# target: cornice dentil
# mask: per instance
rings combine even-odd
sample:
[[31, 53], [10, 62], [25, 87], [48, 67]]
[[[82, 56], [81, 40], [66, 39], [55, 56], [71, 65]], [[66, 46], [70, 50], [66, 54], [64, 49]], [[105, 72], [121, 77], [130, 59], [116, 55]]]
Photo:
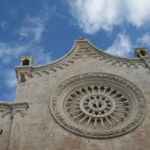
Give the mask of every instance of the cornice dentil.
[[27, 78], [35, 78], [33, 77], [38, 76], [40, 77], [44, 75], [48, 75], [50, 74], [66, 68], [72, 64], [76, 62], [77, 59], [81, 59], [85, 57], [90, 57], [95, 59], [99, 61], [102, 61], [111, 65], [116, 65], [121, 66], [119, 67], [125, 66], [129, 68], [132, 67], [133, 69], [137, 69], [139, 66], [150, 69], [150, 56], [146, 56], [143, 58], [128, 58], [116, 56], [109, 54], [97, 48], [91, 43], [87, 40], [82, 38], [78, 38], [75, 42], [73, 46], [73, 47], [68, 54], [61, 58], [60, 59], [48, 64], [39, 66], [32, 66], [34, 65], [28, 66], [17, 66], [16, 69], [15, 67], [18, 80], [19, 81], [21, 81], [21, 76], [24, 76], [25, 80], [29, 79]]

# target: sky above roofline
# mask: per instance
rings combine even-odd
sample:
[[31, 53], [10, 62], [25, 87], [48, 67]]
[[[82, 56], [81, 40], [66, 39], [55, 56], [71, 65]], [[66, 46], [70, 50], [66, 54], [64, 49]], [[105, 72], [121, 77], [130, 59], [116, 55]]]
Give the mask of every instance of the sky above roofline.
[[1, 71], [0, 86], [1, 93], [0, 94], [0, 100], [9, 101], [13, 101], [15, 98], [16, 82], [17, 84], [14, 67], [19, 65], [20, 61], [20, 56], [33, 56], [35, 65], [40, 65], [49, 63], [65, 55], [72, 47], [75, 39], [80, 36], [90, 40], [95, 46], [108, 52], [114, 55], [126, 57], [134, 57], [134, 48], [139, 47], [147, 47], [149, 50], [150, 42], [150, 28], [149, 24], [150, 20], [150, 0], [138, 0], [140, 1], [132, 0], [92, 0], [68, 0], [60, 1], [50, 0], [52, 1], [44, 0], [28, 0], [24, 1], [16, 0], [6, 0], [4, 1], [0, 1], [0, 11], [1, 9], [0, 18], [0, 67]]

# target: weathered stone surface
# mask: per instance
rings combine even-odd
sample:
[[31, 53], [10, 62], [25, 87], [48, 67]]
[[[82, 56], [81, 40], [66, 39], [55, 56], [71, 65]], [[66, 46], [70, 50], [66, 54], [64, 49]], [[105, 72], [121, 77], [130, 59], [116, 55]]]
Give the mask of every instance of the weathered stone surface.
[[[140, 58], [135, 58], [131, 59], [118, 57], [107, 54], [91, 45], [87, 40], [81, 39], [77, 39], [73, 48], [66, 56], [53, 63], [42, 66], [36, 67], [32, 65], [33, 63], [30, 56], [29, 63], [31, 65], [16, 67], [17, 76], [19, 81], [17, 86], [15, 102], [24, 104], [24, 102], [28, 103], [29, 107], [24, 107], [27, 105], [21, 105], [16, 109], [23, 108], [23, 116], [22, 113], [12, 113], [13, 107], [5, 107], [6, 116], [2, 118], [3, 112], [0, 108], [0, 127], [3, 131], [2, 135], [0, 135], [0, 150], [75, 150], [138, 150], [149, 150], [150, 144], [150, 90], [150, 76], [149, 67], [150, 57], [148, 56], [144, 57], [144, 61]], [[117, 137], [101, 139], [85, 137], [77, 135], [67, 130], [58, 123], [54, 118], [52, 114], [50, 105], [54, 98], [57, 97], [56, 92], [59, 86], [66, 81], [68, 82], [65, 88], [69, 90], [69, 80], [76, 76], [87, 74], [92, 74], [90, 73], [101, 74], [113, 74], [114, 76], [118, 76], [128, 81], [127, 84], [132, 83], [130, 86], [134, 85], [136, 87], [134, 92], [138, 95], [138, 91], [140, 91], [144, 97], [145, 101], [144, 107], [141, 105], [139, 112], [143, 108], [146, 113], [145, 118], [137, 128], [123, 135]], [[122, 87], [124, 87], [124, 91], [128, 91], [127, 87], [122, 82]], [[21, 74], [25, 75], [25, 80], [21, 80]], [[28, 60], [28, 57], [24, 58]]]

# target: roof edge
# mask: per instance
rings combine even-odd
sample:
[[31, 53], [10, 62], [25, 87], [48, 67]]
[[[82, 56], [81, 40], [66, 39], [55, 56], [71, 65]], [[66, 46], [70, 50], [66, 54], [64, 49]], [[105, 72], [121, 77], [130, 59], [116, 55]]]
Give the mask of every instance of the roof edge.
[[[79, 50], [80, 49], [79, 47], [81, 44], [86, 42], [87, 44], [93, 48], [94, 49], [90, 49], [90, 51], [92, 51], [96, 53], [97, 55], [102, 56], [106, 58], [112, 59], [113, 61], [113, 59], [118, 61], [130, 63], [142, 63], [142, 62], [141, 58], [132, 58], [116, 56], [108, 53], [103, 50], [102, 50], [98, 48], [89, 41], [89, 40], [81, 38], [77, 38], [79, 39], [75, 40], [73, 45], [71, 49], [67, 54], [60, 58], [54, 61], [47, 64], [42, 65], [38, 66], [31, 66], [32, 69], [31, 70], [35, 71], [44, 68], [42, 69], [47, 68], [52, 68], [64, 63], [64, 65], [67, 61], [69, 62], [72, 58]], [[23, 70], [21, 69], [28, 67], [26, 66], [18, 66], [14, 69], [19, 70]], [[150, 56], [145, 56], [146, 59], [150, 59]]]

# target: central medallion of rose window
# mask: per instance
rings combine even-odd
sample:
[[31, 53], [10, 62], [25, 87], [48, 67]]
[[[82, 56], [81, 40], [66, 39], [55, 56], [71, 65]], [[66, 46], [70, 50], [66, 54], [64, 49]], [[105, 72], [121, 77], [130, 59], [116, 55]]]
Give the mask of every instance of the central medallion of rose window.
[[142, 121], [144, 117], [145, 109], [145, 101], [143, 96], [140, 90], [133, 84], [127, 80], [117, 76], [108, 74], [104, 74], [85, 74], [78, 76], [76, 76], [62, 83], [57, 90], [55, 98], [51, 102], [50, 108], [53, 115], [57, 122], [65, 128], [70, 131], [76, 134], [88, 137], [99, 138], [108, 138], [118, 136], [126, 133], [137, 127]]
[[128, 99], [126, 95], [124, 95], [119, 91], [111, 87], [109, 87], [102, 85], [94, 85], [90, 84], [92, 85], [84, 85], [84, 86], [74, 90], [68, 96], [65, 102], [64, 103], [65, 108], [66, 108], [65, 112], [71, 120], [73, 120], [77, 123], [91, 129], [99, 129], [99, 130], [112, 128], [112, 127], [117, 125], [119, 123], [124, 123], [122, 122], [130, 116], [130, 115], [132, 104]]
[[80, 102], [80, 107], [81, 111], [91, 118], [96, 119], [102, 117], [104, 117], [108, 115], [112, 112], [113, 112], [113, 111], [115, 107], [115, 102], [110, 99], [111, 98], [104, 96], [106, 95], [94, 94], [90, 94], [89, 96], [83, 97], [81, 101]]

